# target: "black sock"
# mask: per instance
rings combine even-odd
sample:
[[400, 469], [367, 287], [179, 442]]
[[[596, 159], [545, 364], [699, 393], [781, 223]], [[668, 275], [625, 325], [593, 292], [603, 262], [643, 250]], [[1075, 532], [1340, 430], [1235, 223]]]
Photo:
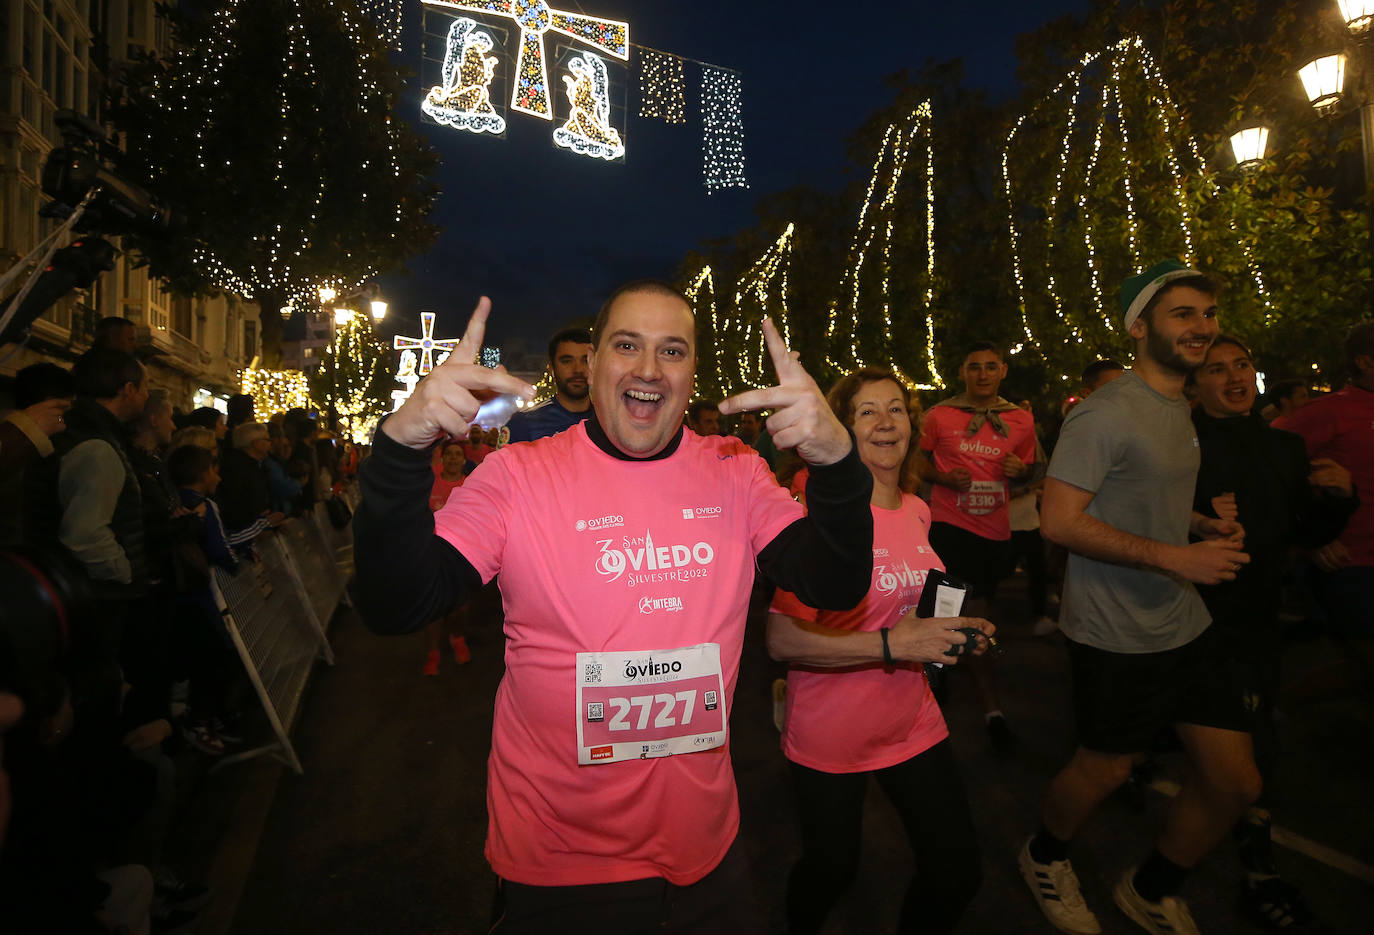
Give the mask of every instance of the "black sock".
[[1133, 881], [1136, 891], [1147, 901], [1157, 903], [1165, 896], [1171, 896], [1179, 890], [1189, 871], [1164, 857], [1157, 850], [1153, 850], [1150, 855], [1137, 871]]
[[1032, 859], [1039, 863], [1045, 864], [1067, 860], [1069, 842], [1061, 840], [1051, 833], [1042, 825], [1038, 832], [1031, 840], [1029, 844], [1029, 851]]

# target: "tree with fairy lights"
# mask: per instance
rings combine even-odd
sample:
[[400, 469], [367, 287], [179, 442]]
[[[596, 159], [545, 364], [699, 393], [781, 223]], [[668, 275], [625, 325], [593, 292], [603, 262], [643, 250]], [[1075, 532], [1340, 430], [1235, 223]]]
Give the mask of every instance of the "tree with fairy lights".
[[229, 290], [259, 302], [265, 363], [275, 364], [282, 330], [278, 307], [307, 308], [321, 282], [345, 290], [396, 266], [431, 243], [437, 231], [427, 220], [437, 192], [427, 178], [438, 163], [432, 151], [395, 112], [403, 87], [401, 73], [388, 62], [386, 45], [352, 0], [220, 0], [170, 11], [176, 45], [166, 57], [144, 56], [128, 66], [110, 112], [127, 145], [123, 166], [174, 211], [180, 223], [177, 235], [162, 239], [133, 237], [131, 246], [147, 260], [152, 274], [168, 280], [176, 291], [194, 293]]
[[374, 337], [371, 321], [362, 313], [352, 312], [345, 320], [336, 321], [334, 339], [322, 355], [320, 364], [309, 375], [312, 402], [322, 411], [329, 412], [336, 418], [341, 432], [356, 441], [366, 441], [371, 426], [392, 407], [391, 392], [395, 383], [389, 370], [392, 353]]

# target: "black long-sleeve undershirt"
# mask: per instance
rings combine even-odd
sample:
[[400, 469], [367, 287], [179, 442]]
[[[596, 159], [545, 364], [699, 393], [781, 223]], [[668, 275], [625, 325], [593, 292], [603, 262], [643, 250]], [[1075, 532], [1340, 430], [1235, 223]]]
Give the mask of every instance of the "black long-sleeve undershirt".
[[[353, 586], [356, 609], [374, 632], [393, 634], [414, 632], [473, 596], [482, 587], [479, 573], [460, 551], [436, 534], [428, 500], [433, 483], [432, 450], [414, 451], [378, 430], [371, 454], [360, 467], [361, 502], [354, 519], [355, 582]], [[793, 592], [808, 605], [840, 611], [857, 606], [869, 589], [873, 530], [871, 508], [872, 477], [852, 445], [849, 454], [832, 466], [811, 466], [807, 487], [808, 515], [787, 526], [756, 555], [759, 567], [774, 583]], [[636, 460], [613, 447], [594, 418], [587, 421], [588, 434], [603, 451], [622, 460]], [[654, 459], [671, 456], [683, 437], [681, 433]]]

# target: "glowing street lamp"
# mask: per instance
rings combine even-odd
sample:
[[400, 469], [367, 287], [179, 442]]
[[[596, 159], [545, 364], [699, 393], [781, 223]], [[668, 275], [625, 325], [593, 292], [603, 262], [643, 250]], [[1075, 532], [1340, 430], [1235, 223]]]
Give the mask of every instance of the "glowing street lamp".
[[353, 310], [348, 308], [342, 308], [336, 307], [334, 310], [334, 320], [336, 325], [343, 325], [348, 323], [351, 319], [353, 315]]
[[1351, 32], [1358, 36], [1368, 33], [1374, 22], [1374, 0], [1336, 0], [1342, 16]]
[[1310, 103], [1320, 112], [1325, 112], [1338, 103], [1343, 92], [1347, 57], [1343, 54], [1334, 54], [1315, 59], [1299, 70], [1299, 75]]
[[384, 320], [388, 309], [388, 303], [382, 300], [373, 300], [370, 304], [372, 316], [375, 321], [380, 322]]
[[1240, 130], [1230, 137], [1231, 146], [1238, 166], [1245, 168], [1256, 166], [1265, 157], [1268, 137], [1270, 132], [1269, 128], [1264, 126], [1257, 126]]
[[333, 302], [337, 296], [337, 291], [331, 286], [326, 285], [318, 287], [318, 294], [321, 305]]

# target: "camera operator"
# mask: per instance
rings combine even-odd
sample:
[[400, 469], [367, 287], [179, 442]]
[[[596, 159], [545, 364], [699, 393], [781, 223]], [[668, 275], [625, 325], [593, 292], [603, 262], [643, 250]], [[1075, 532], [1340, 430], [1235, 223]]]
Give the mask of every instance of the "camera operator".
[[23, 475], [26, 467], [33, 459], [47, 457], [55, 451], [50, 437], [66, 429], [65, 414], [70, 409], [75, 392], [70, 372], [52, 363], [38, 363], [22, 369], [16, 374], [12, 390], [16, 409], [0, 421], [0, 547], [14, 547], [24, 540], [22, 523]]

